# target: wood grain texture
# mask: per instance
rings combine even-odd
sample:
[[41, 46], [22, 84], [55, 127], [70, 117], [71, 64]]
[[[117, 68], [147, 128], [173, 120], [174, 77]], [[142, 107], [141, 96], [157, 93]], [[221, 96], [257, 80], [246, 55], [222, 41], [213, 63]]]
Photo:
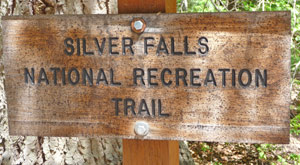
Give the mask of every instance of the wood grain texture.
[[177, 11], [176, 0], [165, 0], [165, 12], [168, 13], [176, 13]]
[[[124, 139], [123, 142], [123, 164], [126, 165], [154, 165], [152, 164], [159, 165], [174, 165], [179, 164], [179, 152], [178, 141], [173, 141], [151, 140], [140, 140]], [[174, 152], [175, 154], [177, 156], [174, 156]]]
[[[165, 13], [166, 11], [166, 7], [165, 1], [167, 0], [154, 0], [150, 1], [144, 0], [118, 0], [118, 12], [119, 14], [136, 13], [155, 13], [160, 12]], [[175, 8], [176, 10], [176, 5]]]
[[[144, 140], [126, 139], [122, 139], [123, 147], [123, 165], [129, 165], [136, 164], [138, 165], [143, 164], [147, 164], [152, 165], [152, 164], [175, 165], [179, 165], [179, 141], [161, 140]], [[176, 13], [176, 0], [166, 0], [165, 5], [166, 13]], [[147, 8], [149, 2], [152, 2], [152, 0], [144, 0], [143, 3]], [[125, 3], [120, 3], [119, 6], [121, 9], [123, 5], [128, 5]], [[152, 7], [152, 12], [157, 12], [156, 9]], [[157, 5], [158, 10], [161, 8]], [[134, 10], [139, 10], [139, 7]], [[137, 3], [140, 0], [136, 0]], [[129, 12], [125, 14], [130, 14]], [[160, 0], [163, 1], [165, 0]]]
[[[131, 138], [136, 138], [133, 128], [136, 121], [147, 121], [150, 126], [150, 133], [143, 139], [186, 140], [262, 143], [289, 143], [289, 105], [290, 95], [289, 91], [290, 69], [290, 12], [242, 12], [236, 13], [176, 14], [157, 14], [65, 16], [3, 17], [3, 47], [6, 78], [6, 91], [10, 132], [11, 135], [66, 136], [93, 136]], [[174, 74], [165, 78], [175, 82], [174, 73], [176, 68], [184, 68], [188, 71], [193, 68], [201, 68], [200, 77], [201, 87], [186, 86], [173, 84], [167, 87], [155, 80], [159, 85], [155, 87], [149, 86], [134, 86], [132, 80], [132, 68], [141, 68], [145, 70], [149, 68], [158, 68], [158, 78], [162, 68], [170, 68]], [[122, 86], [98, 85], [83, 85], [81, 81], [78, 85], [67, 84], [63, 85], [58, 75], [58, 84], [54, 85], [50, 67], [65, 68], [69, 71], [72, 67], [81, 68], [90, 68], [97, 70], [102, 67], [109, 78], [109, 69], [113, 68], [116, 81], [122, 82]], [[97, 50], [90, 38], [115, 37], [119, 37], [118, 44], [114, 49], [121, 55], [109, 55], [106, 46], [102, 56], [65, 55], [63, 51], [65, 47], [63, 43], [65, 38], [87, 38], [87, 50]], [[156, 48], [149, 48], [149, 55], [143, 55], [143, 41], [145, 37], [154, 37], [153, 44], [157, 46], [160, 38], [164, 37], [169, 51], [170, 49], [170, 37], [174, 37], [177, 50], [183, 50], [183, 40], [186, 35], [189, 40], [189, 50], [196, 50], [198, 46], [198, 37], [205, 36], [208, 40], [209, 51], [207, 55], [179, 56], [161, 54], [156, 55]], [[115, 98], [132, 98], [138, 103], [144, 98], [149, 106], [151, 99], [161, 99], [164, 113], [169, 113], [170, 117], [134, 116], [130, 113], [126, 117], [121, 111], [119, 116], [115, 116], [114, 104], [110, 99]], [[231, 76], [226, 76], [227, 86], [222, 86], [222, 74], [216, 70], [220, 68], [226, 68], [239, 70], [246, 68], [252, 72], [257, 69], [268, 71], [268, 87], [256, 87], [254, 81], [247, 88], [237, 85], [231, 86]], [[24, 83], [24, 68], [35, 68], [37, 75], [40, 68], [45, 68], [50, 84], [41, 83], [29, 84]], [[147, 25], [145, 32], [140, 35], [131, 32], [130, 21], [136, 17], [141, 17], [146, 21]], [[125, 55], [122, 55], [121, 36], [132, 37], [135, 55], [130, 55], [128, 48]], [[210, 83], [206, 87], [203, 82], [208, 69], [212, 69], [215, 75], [217, 87]]]

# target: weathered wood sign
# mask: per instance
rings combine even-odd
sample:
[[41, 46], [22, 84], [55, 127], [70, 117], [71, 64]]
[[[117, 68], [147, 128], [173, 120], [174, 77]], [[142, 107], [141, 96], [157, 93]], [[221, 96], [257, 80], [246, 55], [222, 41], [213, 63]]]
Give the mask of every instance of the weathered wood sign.
[[[91, 136], [156, 139], [244, 142], [257, 143], [289, 143], [289, 118], [290, 44], [290, 12], [243, 12], [238, 13], [171, 14], [148, 14], [61, 16], [25, 16], [3, 17], [3, 49], [6, 80], [5, 84], [8, 107], [9, 127], [10, 135], [67, 136]], [[134, 32], [131, 26], [137, 18], [143, 20], [143, 33]], [[137, 131], [145, 131], [143, 127], [135, 129], [136, 123], [141, 121], [149, 126], [143, 137], [136, 135]]]

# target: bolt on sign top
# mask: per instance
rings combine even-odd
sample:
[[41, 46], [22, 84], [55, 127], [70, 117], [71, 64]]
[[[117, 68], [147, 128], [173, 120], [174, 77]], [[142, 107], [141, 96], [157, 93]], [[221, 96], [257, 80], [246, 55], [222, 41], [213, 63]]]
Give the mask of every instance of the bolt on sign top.
[[175, 140], [186, 140], [261, 143], [289, 143], [289, 109], [290, 95], [289, 91], [290, 75], [290, 12], [239, 12], [234, 13], [172, 14], [147, 14], [48, 16], [21, 16], [3, 17], [3, 48], [6, 79], [5, 86], [8, 106], [9, 130], [11, 135], [64, 136], [91, 136]]

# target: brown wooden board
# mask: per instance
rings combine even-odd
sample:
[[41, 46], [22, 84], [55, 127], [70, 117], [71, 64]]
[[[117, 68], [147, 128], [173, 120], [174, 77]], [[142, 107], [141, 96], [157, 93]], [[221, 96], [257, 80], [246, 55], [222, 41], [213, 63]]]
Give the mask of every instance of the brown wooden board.
[[[11, 135], [66, 136], [91, 136], [175, 140], [187, 140], [262, 143], [289, 143], [290, 61], [290, 12], [239, 12], [234, 13], [172, 14], [132, 14], [110, 15], [28, 16], [3, 17], [3, 50], [6, 79], [5, 87], [8, 106], [9, 130]], [[135, 135], [134, 127], [137, 121], [146, 121], [150, 127], [149, 134], [142, 138]], [[145, 31], [139, 35], [131, 30], [131, 21], [135, 18], [143, 18], [147, 25]]]

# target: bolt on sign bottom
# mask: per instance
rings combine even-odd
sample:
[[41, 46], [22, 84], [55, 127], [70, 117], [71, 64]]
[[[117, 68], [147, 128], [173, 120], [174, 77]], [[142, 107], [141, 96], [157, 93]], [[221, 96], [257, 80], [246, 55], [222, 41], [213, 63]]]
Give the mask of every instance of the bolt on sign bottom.
[[87, 136], [114, 137], [134, 139], [187, 140], [229, 142], [266, 143], [289, 143], [290, 61], [290, 12], [238, 12], [232, 13], [169, 14], [76, 15], [72, 16], [17, 16], [3, 17], [3, 49], [6, 81], [5, 86], [8, 107], [9, 129], [11, 135], [62, 136]]

